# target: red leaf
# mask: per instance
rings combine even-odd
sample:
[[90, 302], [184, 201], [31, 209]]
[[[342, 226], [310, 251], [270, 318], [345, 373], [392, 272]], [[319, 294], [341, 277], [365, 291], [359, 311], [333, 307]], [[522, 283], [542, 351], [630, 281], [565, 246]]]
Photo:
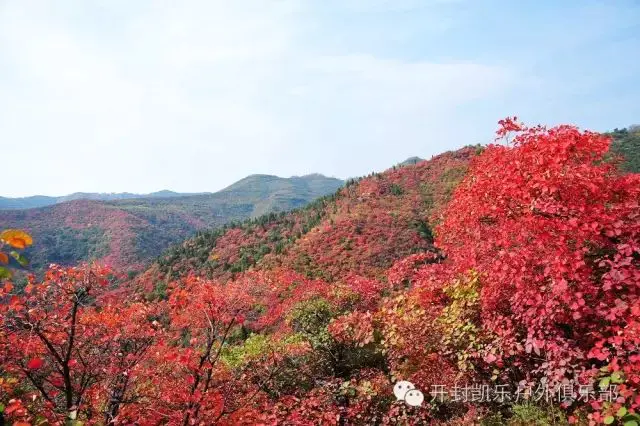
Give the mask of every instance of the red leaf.
[[497, 357], [493, 354], [489, 354], [485, 357], [485, 361], [488, 363], [492, 363], [496, 361], [497, 359]]
[[8, 405], [4, 411], [4, 413], [8, 415], [22, 408], [22, 402], [18, 400], [13, 399], [11, 400], [10, 400]]
[[38, 369], [42, 367], [44, 363], [44, 362], [42, 359], [38, 358], [31, 358], [27, 364], [27, 368], [32, 369]]

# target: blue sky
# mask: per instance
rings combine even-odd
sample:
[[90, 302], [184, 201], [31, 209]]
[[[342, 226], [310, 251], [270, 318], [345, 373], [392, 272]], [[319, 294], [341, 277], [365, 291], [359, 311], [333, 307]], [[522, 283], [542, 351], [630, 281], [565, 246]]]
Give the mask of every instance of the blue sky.
[[603, 131], [640, 122], [640, 1], [568, 1], [394, 0], [211, 0], [174, 2], [157, 0], [65, 1], [0, 0], [0, 137], [5, 177], [0, 196], [59, 195], [77, 191], [106, 192], [148, 192], [166, 188], [182, 192], [215, 191], [247, 175], [258, 172], [287, 176], [317, 172], [344, 178], [382, 170], [412, 155], [426, 157], [468, 144], [490, 142], [498, 120], [514, 113], [530, 124], [572, 123], [584, 128]]

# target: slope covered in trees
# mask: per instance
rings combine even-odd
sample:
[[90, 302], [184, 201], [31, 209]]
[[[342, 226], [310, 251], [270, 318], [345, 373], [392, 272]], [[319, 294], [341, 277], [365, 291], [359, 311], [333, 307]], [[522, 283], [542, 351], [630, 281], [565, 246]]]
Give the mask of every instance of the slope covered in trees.
[[0, 222], [5, 227], [23, 229], [31, 233], [38, 243], [31, 247], [27, 252], [34, 268], [38, 269], [53, 263], [64, 265], [73, 265], [82, 261], [99, 260], [117, 268], [137, 269], [164, 251], [167, 247], [192, 235], [198, 230], [222, 225], [228, 222], [258, 216], [268, 212], [288, 210], [299, 207], [325, 194], [333, 192], [342, 185], [342, 181], [320, 175], [287, 178], [259, 175], [246, 178], [216, 193], [186, 196], [164, 197], [151, 196], [139, 199], [126, 199], [115, 201], [76, 200], [36, 209], [14, 210], [0, 210]]
[[338, 279], [354, 272], [369, 277], [381, 277], [394, 261], [410, 254], [431, 249], [433, 241], [429, 216], [449, 199], [455, 186], [462, 178], [471, 159], [481, 151], [479, 147], [468, 147], [459, 151], [442, 154], [428, 161], [393, 169], [358, 180], [351, 180], [335, 194], [320, 199], [299, 210], [290, 213], [272, 214], [248, 221], [205, 232], [167, 251], [151, 271], [184, 275], [193, 272], [216, 278], [227, 278], [257, 265], [263, 269], [286, 267], [311, 278]]
[[607, 134], [613, 138], [611, 150], [624, 158], [621, 168], [627, 172], [640, 173], [640, 126], [635, 125], [622, 129], [615, 129], [611, 132]]
[[[113, 271], [98, 267], [52, 268], [44, 280], [32, 280], [21, 294], [11, 283], [4, 283], [0, 319], [1, 390], [5, 416], [15, 422], [110, 424], [287, 424], [291, 425], [398, 424], [636, 424], [640, 416], [640, 174], [622, 174], [610, 160], [610, 139], [568, 126], [527, 128], [513, 119], [502, 120], [498, 136], [512, 136], [512, 143], [468, 148], [364, 178], [296, 212], [266, 216], [200, 235], [176, 247], [134, 282], [120, 283]], [[404, 379], [425, 395], [422, 404], [411, 405], [394, 397], [394, 386]]]

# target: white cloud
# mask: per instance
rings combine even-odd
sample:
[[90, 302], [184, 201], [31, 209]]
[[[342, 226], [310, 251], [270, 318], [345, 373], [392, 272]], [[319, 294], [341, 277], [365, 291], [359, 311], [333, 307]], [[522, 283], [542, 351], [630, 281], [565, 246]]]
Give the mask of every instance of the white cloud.
[[466, 142], [449, 139], [429, 145], [428, 138], [443, 135], [457, 123], [455, 109], [484, 98], [501, 95], [517, 81], [514, 71], [502, 66], [469, 62], [434, 62], [383, 57], [372, 51], [353, 51], [347, 43], [339, 50], [328, 52], [307, 41], [306, 27], [318, 28], [305, 11], [307, 3], [287, 0], [271, 1], [123, 2], [99, 3], [8, 0], [0, 8], [0, 136], [3, 143], [3, 156], [22, 160], [5, 163], [5, 172], [23, 182], [18, 187], [3, 187], [0, 195], [59, 194], [77, 191], [149, 191], [165, 188], [183, 191], [212, 191], [250, 173], [302, 174], [315, 171], [346, 177], [385, 167], [409, 155], [428, 155]]

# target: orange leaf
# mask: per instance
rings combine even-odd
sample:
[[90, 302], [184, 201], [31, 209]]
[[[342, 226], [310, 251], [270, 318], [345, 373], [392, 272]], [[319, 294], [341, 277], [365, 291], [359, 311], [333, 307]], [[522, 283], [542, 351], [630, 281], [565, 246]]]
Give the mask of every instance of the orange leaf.
[[0, 263], [7, 264], [8, 264], [9, 260], [8, 254], [0, 252]]
[[38, 369], [42, 367], [44, 363], [44, 362], [42, 359], [38, 358], [32, 358], [27, 364], [27, 368], [32, 369]]
[[7, 294], [8, 293], [12, 291], [14, 287], [12, 283], [8, 282], [4, 285], [4, 290]]
[[21, 230], [15, 229], [9, 229], [0, 233], [0, 239], [8, 244], [14, 248], [23, 249], [29, 246], [33, 243], [32, 237], [27, 233]]

